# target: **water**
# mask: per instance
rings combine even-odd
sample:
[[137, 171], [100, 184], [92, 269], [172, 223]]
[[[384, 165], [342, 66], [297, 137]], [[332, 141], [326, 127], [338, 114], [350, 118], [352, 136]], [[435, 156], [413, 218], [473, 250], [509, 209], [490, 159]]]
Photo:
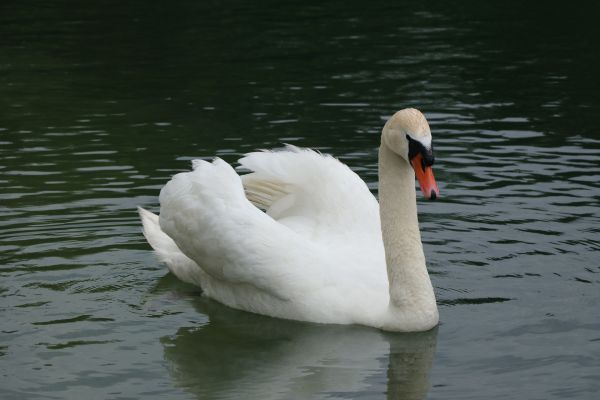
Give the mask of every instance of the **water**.
[[[2, 399], [251, 398], [594, 399], [600, 390], [600, 252], [600, 116], [597, 7], [565, 7], [557, 1], [536, 5], [513, 1], [387, 4], [383, 2], [283, 2], [189, 1], [168, 4], [108, 1], [77, 7], [67, 1], [7, 1], [0, 5], [0, 392]], [[158, 191], [172, 174], [189, 168], [189, 159], [217, 155], [232, 163], [244, 152], [291, 143], [333, 154], [357, 171], [377, 193], [377, 138], [385, 118], [406, 105], [422, 108], [432, 125], [437, 161], [435, 167], [442, 198], [435, 202], [418, 201], [424, 246], [441, 313], [441, 327], [426, 334], [397, 335], [359, 327], [322, 326], [270, 319], [228, 309], [203, 298], [199, 290], [178, 281], [153, 257], [141, 234], [135, 206], [158, 210]]]

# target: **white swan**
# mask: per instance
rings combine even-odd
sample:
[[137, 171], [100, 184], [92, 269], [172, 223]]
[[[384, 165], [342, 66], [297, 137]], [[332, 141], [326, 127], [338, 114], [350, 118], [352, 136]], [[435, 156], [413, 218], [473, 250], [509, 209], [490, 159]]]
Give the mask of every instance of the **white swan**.
[[320, 323], [359, 324], [394, 331], [425, 331], [438, 324], [438, 313], [433, 288], [426, 268], [417, 217], [415, 186], [415, 171], [425, 197], [435, 199], [439, 193], [432, 172], [433, 157], [430, 128], [424, 116], [417, 109], [404, 109], [393, 115], [384, 126], [379, 153], [379, 188], [380, 206], [363, 181], [346, 166], [330, 156], [290, 146], [284, 151], [250, 153], [238, 162], [253, 173], [239, 176], [229, 164], [218, 158], [211, 162], [193, 160], [193, 171], [175, 175], [160, 192], [160, 217], [139, 208], [146, 238], [160, 258], [180, 280], [200, 285], [205, 295], [231, 307], [269, 316]]

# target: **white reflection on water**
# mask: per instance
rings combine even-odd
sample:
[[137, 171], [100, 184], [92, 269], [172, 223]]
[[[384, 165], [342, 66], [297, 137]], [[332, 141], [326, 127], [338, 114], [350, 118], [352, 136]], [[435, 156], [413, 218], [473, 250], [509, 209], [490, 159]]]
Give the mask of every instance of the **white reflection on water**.
[[223, 398], [227, 399], [252, 398], [268, 399], [291, 398], [361, 398], [386, 395], [388, 399], [424, 399], [429, 388], [429, 376], [436, 344], [437, 328], [429, 332], [414, 334], [391, 334], [364, 327], [309, 324], [269, 318], [236, 311], [204, 299], [194, 302], [200, 312], [209, 316], [210, 322], [198, 328], [180, 328], [175, 335], [163, 338], [164, 354], [176, 385], [202, 398]]

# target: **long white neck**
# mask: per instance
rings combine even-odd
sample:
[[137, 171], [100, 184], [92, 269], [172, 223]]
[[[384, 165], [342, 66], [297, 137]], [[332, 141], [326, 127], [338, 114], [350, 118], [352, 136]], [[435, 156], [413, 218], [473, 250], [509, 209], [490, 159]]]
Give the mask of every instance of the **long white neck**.
[[408, 162], [396, 154], [382, 141], [379, 151], [379, 195], [381, 224], [387, 267], [390, 300], [388, 314], [383, 327], [399, 330], [424, 330], [435, 326], [438, 321], [438, 313], [433, 288], [426, 268], [417, 215], [415, 184], [415, 174]]

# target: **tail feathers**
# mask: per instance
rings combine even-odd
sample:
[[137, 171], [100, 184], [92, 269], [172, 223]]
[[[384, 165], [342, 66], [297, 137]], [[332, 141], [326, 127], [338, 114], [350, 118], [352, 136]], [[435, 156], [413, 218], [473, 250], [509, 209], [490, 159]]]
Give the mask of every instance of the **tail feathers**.
[[159, 260], [165, 263], [170, 271], [180, 279], [186, 282], [201, 286], [205, 276], [204, 271], [192, 260], [184, 254], [181, 251], [175, 242], [166, 234], [161, 229], [159, 223], [159, 216], [141, 207], [137, 207], [143, 226], [143, 233], [146, 239], [153, 249]]

